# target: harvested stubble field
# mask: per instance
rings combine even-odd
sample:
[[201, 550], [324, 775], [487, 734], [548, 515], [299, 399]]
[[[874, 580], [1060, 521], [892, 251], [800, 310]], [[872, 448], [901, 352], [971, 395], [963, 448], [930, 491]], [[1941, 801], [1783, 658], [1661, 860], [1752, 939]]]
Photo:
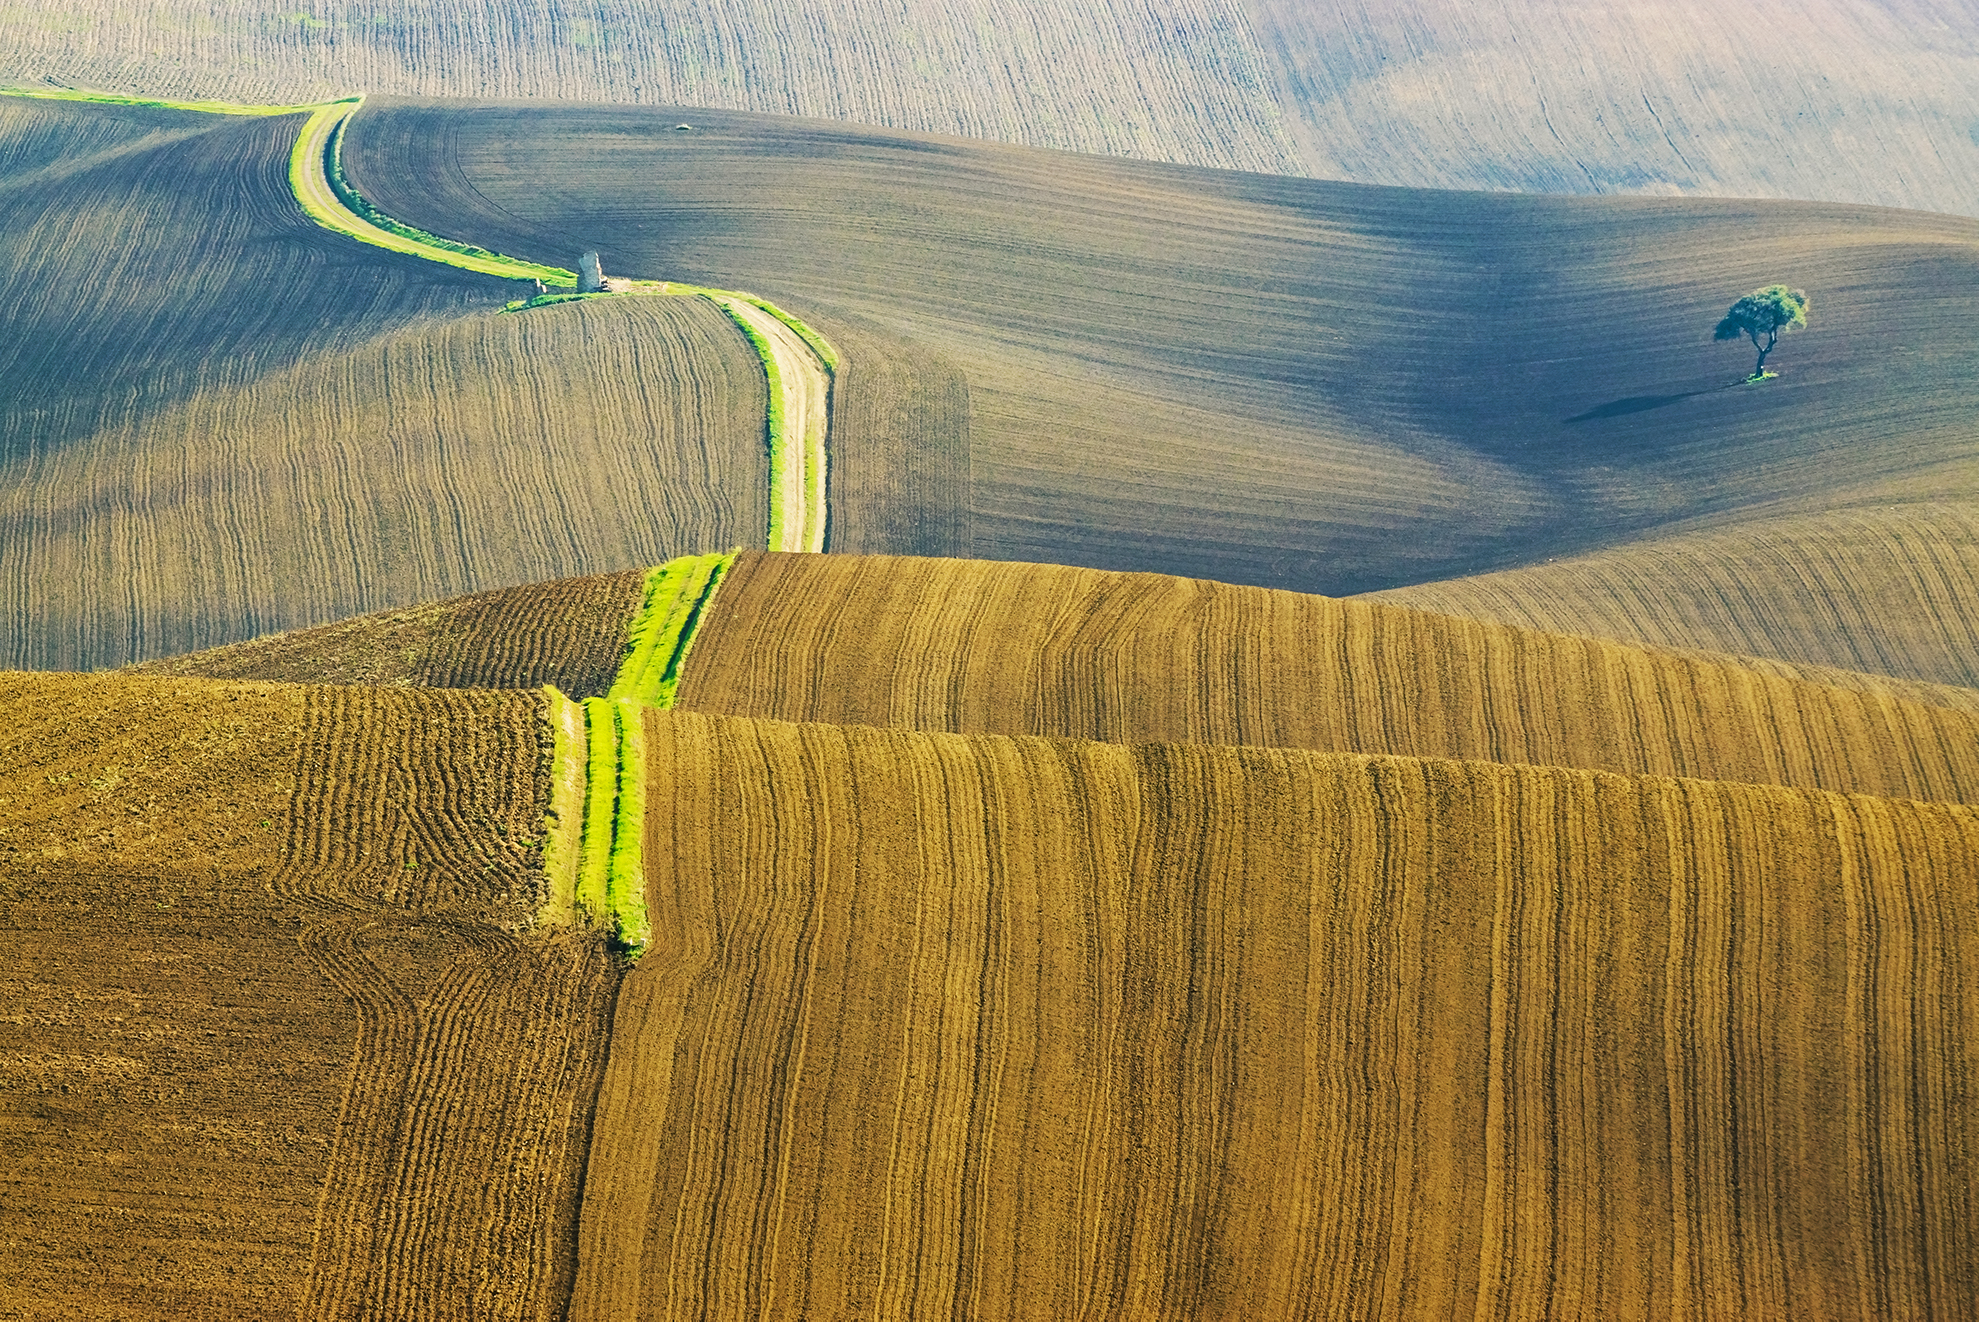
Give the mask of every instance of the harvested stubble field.
[[[609, 265], [756, 288], [833, 332], [833, 313], [863, 317], [953, 362], [969, 397], [969, 534], [974, 555], [1153, 570], [1334, 594], [1401, 586], [1627, 543], [1678, 525], [1716, 527], [1894, 499], [1927, 483], [1947, 503], [1970, 495], [1975, 385], [1968, 367], [1979, 317], [1979, 223], [1947, 217], [1808, 204], [1424, 193], [1082, 158], [738, 114], [695, 111], [684, 135], [657, 109], [374, 103], [353, 123], [344, 159], [361, 189], [411, 224], [453, 227], [503, 251], [537, 251], [569, 234], [601, 249]], [[1732, 294], [1783, 277], [1813, 293], [1816, 325], [1776, 353], [1781, 380], [1735, 388], [1751, 359], [1708, 339]]]
[[1051, 566], [881, 557], [808, 557], [747, 553], [739, 558], [701, 630], [677, 701], [682, 710], [774, 719], [1138, 742], [1197, 742], [1559, 765], [1633, 774], [1686, 776], [1979, 804], [1979, 714], [1877, 691], [1824, 686], [1760, 671], [1725, 658], [1679, 655], [1370, 603], [1187, 580]]
[[537, 703], [531, 694], [324, 688], [168, 678], [0, 674], [0, 1004], [0, 1125], [10, 1162], [0, 1189], [0, 1315], [41, 1318], [402, 1315], [555, 1318], [573, 1273], [578, 1184], [617, 971], [595, 941], [515, 930], [537, 902], [534, 835], [541, 819]]
[[621, 0], [576, 9], [548, 0], [473, 0], [297, 10], [282, 0], [18, 0], [6, 10], [8, 49], [0, 52], [0, 80], [39, 84], [45, 78], [146, 93], [289, 102], [348, 93], [629, 102], [796, 114], [1158, 160], [1404, 185], [1585, 193], [1650, 191], [1805, 197], [1979, 214], [1979, 21], [1957, 0], [1757, 0], [1729, 7], [1656, 0], [1598, 6], [1545, 0], [1092, 0], [1073, 7], [1041, 0], [785, 3], [768, 0]]
[[1756, 787], [1490, 765], [1193, 746], [1140, 747], [774, 723], [649, 713], [649, 878], [656, 944], [622, 986], [588, 1168], [573, 1318], [814, 1316], [844, 1310], [880, 1317], [1716, 1316], [1833, 1318], [1957, 1314], [1973, 1297], [1973, 1115], [1966, 1101], [1979, 1005], [1963, 969], [1979, 936], [1979, 821], [1970, 809]]

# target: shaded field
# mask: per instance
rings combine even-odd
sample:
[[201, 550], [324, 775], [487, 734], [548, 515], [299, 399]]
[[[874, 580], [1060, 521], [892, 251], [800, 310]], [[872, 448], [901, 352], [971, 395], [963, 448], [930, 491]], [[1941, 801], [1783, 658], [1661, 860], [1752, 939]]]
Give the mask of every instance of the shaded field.
[[325, 354], [238, 387], [204, 391], [139, 425], [118, 425], [13, 467], [0, 507], [0, 552], [8, 567], [0, 656], [38, 668], [110, 666], [495, 586], [655, 563], [680, 552], [757, 542], [768, 519], [762, 373], [747, 344], [716, 308], [690, 299], [595, 300], [516, 316], [482, 316], [403, 331], [342, 354]]
[[0, 347], [0, 386], [10, 403], [0, 421], [0, 455], [9, 488], [86, 438], [117, 428], [138, 428], [199, 392], [237, 388], [317, 354], [344, 352], [370, 339], [427, 319], [494, 305], [510, 284], [360, 247], [321, 230], [301, 213], [289, 193], [288, 158], [303, 116], [243, 119], [157, 109], [0, 98], [0, 303], [7, 307], [9, 335]]
[[35, 83], [47, 78], [147, 93], [284, 102], [350, 93], [648, 103], [802, 115], [1156, 160], [1402, 185], [1584, 193], [1677, 191], [1747, 197], [1800, 197], [1979, 213], [1979, 25], [1968, 7], [1942, 0], [1766, 0], [1716, 8], [1658, 0], [1593, 8], [1560, 0], [1403, 0], [1375, 7], [1332, 0], [1099, 0], [1073, 8], [1030, 0], [770, 4], [768, 0], [628, 0], [578, 11], [543, 0], [298, 11], [276, 0], [95, 0], [86, 6], [24, 0], [7, 10], [10, 49], [0, 53], [0, 80]]
[[852, 1305], [879, 1316], [1537, 1316], [1894, 1316], [1958, 1310], [1971, 1294], [1973, 988], [1961, 972], [1975, 940], [1979, 821], [1959, 807], [1550, 769], [1191, 746], [1119, 746], [716, 719], [649, 713], [648, 866], [656, 945], [622, 987], [589, 1166], [573, 1317], [807, 1316]]
[[534, 694], [228, 683], [197, 678], [0, 675], [9, 744], [0, 765], [0, 954], [9, 1013], [0, 1023], [0, 1125], [10, 1157], [0, 1219], [0, 1309], [42, 1317], [349, 1316], [374, 1307], [435, 1317], [557, 1318], [575, 1266], [578, 1183], [619, 969], [598, 943], [521, 930], [540, 899], [541, 737]]
[[635, 570], [500, 589], [133, 665], [129, 673], [327, 684], [463, 688], [534, 689], [548, 682], [575, 698], [602, 696], [610, 687], [626, 648], [627, 628], [642, 600], [647, 571]]
[[1047, 566], [870, 557], [749, 555], [739, 557], [701, 631], [677, 701], [682, 710], [775, 719], [1136, 742], [1198, 742], [1558, 765], [1635, 774], [1691, 776], [1923, 799], [1979, 802], [1979, 713], [1772, 676], [1725, 660], [1678, 655], [1431, 614], [1364, 600], [1340, 600], [1188, 580]]
[[830, 550], [843, 553], [967, 557], [970, 553], [970, 404], [966, 377], [949, 359], [870, 325], [835, 316], [828, 323], [829, 336], [844, 358], [833, 380], [829, 498]]
[[1468, 579], [1424, 584], [1383, 594], [1382, 601], [1558, 632], [1582, 633], [1664, 646], [1741, 653], [1804, 665], [1829, 666], [1968, 688], [1979, 686], [1979, 516], [1973, 505], [1906, 501], [1651, 540], [1591, 555]]
[[[861, 316], [955, 364], [967, 386], [973, 555], [1147, 570], [1341, 595], [1469, 574], [1635, 541], [1662, 529], [1820, 512], [1933, 484], [1937, 500], [1960, 500], [1973, 472], [1971, 344], [1979, 291], [1979, 227], [1955, 218], [1806, 204], [1630, 198], [1570, 199], [1393, 190], [1073, 157], [734, 113], [693, 112], [694, 132], [672, 131], [678, 112], [608, 107], [385, 104], [353, 120], [345, 161], [361, 188], [395, 215], [508, 251], [531, 252], [581, 236], [614, 267], [759, 290], [804, 317]], [[1810, 290], [1816, 325], [1775, 354], [1782, 379], [1734, 390], [1750, 359], [1707, 338], [1730, 297], [1773, 278]], [[1612, 333], [1588, 334], [1587, 308], [1606, 308]]]

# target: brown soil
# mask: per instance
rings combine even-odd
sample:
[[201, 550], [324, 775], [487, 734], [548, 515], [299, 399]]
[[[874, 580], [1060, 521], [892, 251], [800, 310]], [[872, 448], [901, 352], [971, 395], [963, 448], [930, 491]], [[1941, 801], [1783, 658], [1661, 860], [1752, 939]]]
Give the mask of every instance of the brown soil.
[[1679, 775], [1928, 799], [1979, 802], [1979, 714], [1903, 701], [1888, 694], [1823, 687], [1716, 661], [1444, 617], [1363, 600], [1340, 600], [1188, 580], [1046, 566], [934, 560], [746, 555], [738, 560], [700, 633], [678, 697], [683, 709], [730, 715], [1139, 742], [1186, 741], [1574, 766], [1627, 773]]
[[521, 930], [538, 897], [541, 753], [535, 694], [247, 684], [188, 678], [0, 675], [0, 969], [0, 1132], [12, 1179], [0, 1187], [0, 1317], [558, 1317], [575, 1267], [578, 1182], [619, 967], [595, 942]]
[[1975, 1281], [1973, 1115], [1962, 1101], [1979, 1009], [1964, 968], [1979, 937], [1979, 818], [1966, 808], [1543, 768], [1190, 746], [1139, 747], [767, 723], [671, 713], [650, 715], [647, 859], [656, 944], [623, 987], [589, 1166], [574, 1317], [1008, 1316], [1921, 1316], [1962, 1307]]
[[575, 699], [605, 694], [625, 651], [626, 631], [641, 602], [646, 570], [628, 570], [621, 573], [524, 585], [369, 616], [127, 667], [127, 673], [200, 675], [214, 678], [278, 680], [309, 683], [457, 688], [534, 688], [550, 682]]
[[967, 557], [970, 553], [969, 476], [969, 395], [966, 380], [952, 361], [920, 345], [882, 331], [860, 319], [837, 316], [822, 319], [821, 328], [842, 356], [833, 382], [829, 486], [829, 549], [842, 553]]

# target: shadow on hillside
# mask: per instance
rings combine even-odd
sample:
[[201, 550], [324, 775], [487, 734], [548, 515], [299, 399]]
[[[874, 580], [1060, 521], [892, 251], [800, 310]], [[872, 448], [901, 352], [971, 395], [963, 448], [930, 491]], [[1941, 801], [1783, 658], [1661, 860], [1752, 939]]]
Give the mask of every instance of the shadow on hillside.
[[1713, 393], [1718, 387], [1708, 389], [1661, 395], [1650, 395], [1627, 397], [1605, 403], [1576, 416], [1564, 420], [1563, 426], [1601, 419], [1612, 418], [1652, 410], [1707, 393]]

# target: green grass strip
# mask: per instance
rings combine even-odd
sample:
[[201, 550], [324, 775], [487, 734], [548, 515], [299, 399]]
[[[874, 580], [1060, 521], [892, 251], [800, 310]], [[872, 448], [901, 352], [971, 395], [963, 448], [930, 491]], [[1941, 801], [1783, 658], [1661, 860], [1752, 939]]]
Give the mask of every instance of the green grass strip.
[[[71, 89], [40, 89], [0, 88], [0, 95], [45, 100], [156, 108], [235, 116], [262, 117], [301, 113], [318, 109], [321, 103], [281, 106], [250, 105], [214, 100], [183, 101], [146, 98]], [[352, 103], [360, 98], [348, 98]]]
[[[832, 373], [838, 370], [840, 359], [835, 349], [825, 337], [811, 326], [772, 303], [751, 293], [669, 282], [666, 292], [676, 295], [700, 295], [716, 300], [733, 299], [750, 304], [774, 317], [799, 335]], [[630, 292], [648, 292], [636, 289]]]
[[783, 473], [786, 462], [786, 422], [780, 370], [768, 339], [743, 316], [717, 299], [716, 303], [746, 336], [758, 354], [765, 371], [768, 392], [766, 434], [769, 457], [769, 486], [771, 494], [767, 538], [768, 549], [775, 550], [781, 545], [784, 523], [784, 511], [780, 497]]
[[541, 279], [548, 283], [576, 284], [576, 274], [568, 270], [521, 261], [480, 247], [449, 239], [403, 224], [370, 204], [347, 179], [341, 163], [341, 148], [350, 116], [349, 111], [331, 128], [323, 163], [325, 176], [336, 196], [350, 212], [378, 229], [413, 242], [421, 247], [498, 265], [504, 271], [515, 271], [518, 278]]
[[678, 557], [649, 571], [642, 607], [629, 629], [627, 652], [608, 695], [612, 700], [636, 702], [663, 709], [672, 707], [685, 661], [696, 632], [721, 581], [736, 557], [734, 553]]
[[551, 684], [542, 689], [552, 741], [549, 800], [543, 821], [543, 866], [547, 891], [537, 919], [546, 925], [566, 926], [575, 921], [576, 886], [582, 857], [587, 776], [584, 709]]
[[646, 820], [644, 706], [631, 700], [610, 703], [616, 720], [618, 750], [616, 783], [617, 803], [609, 865], [608, 903], [616, 938], [635, 957], [652, 939], [646, 905], [643, 842]]
[[[404, 226], [367, 204], [342, 177], [340, 155], [342, 126], [361, 102], [337, 102], [317, 108], [305, 123], [290, 157], [290, 180], [293, 193], [304, 211], [321, 226], [371, 245], [479, 273], [510, 279], [536, 279], [575, 286], [574, 272], [509, 258]], [[352, 208], [351, 199], [362, 205], [365, 215]]]
[[584, 922], [604, 922], [608, 912], [608, 884], [618, 793], [618, 739], [614, 704], [602, 698], [586, 698], [583, 703], [587, 738], [585, 799], [583, 817], [582, 855], [574, 888], [577, 913]]

